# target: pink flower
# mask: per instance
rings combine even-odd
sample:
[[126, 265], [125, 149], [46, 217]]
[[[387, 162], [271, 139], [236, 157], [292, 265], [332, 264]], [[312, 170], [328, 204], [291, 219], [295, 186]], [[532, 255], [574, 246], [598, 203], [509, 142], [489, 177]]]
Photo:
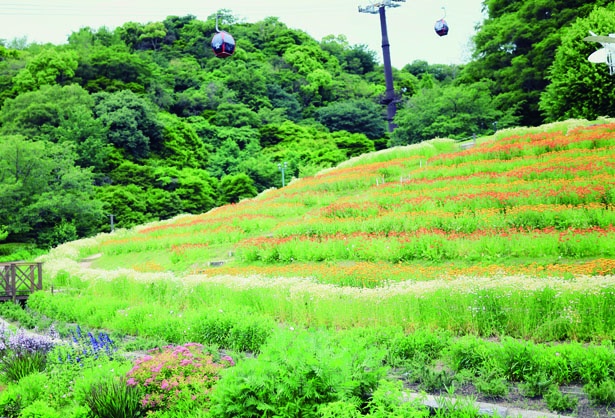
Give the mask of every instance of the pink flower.
[[180, 366], [186, 366], [194, 363], [192, 361], [191, 359], [184, 359], [180, 362]]
[[126, 382], [127, 385], [130, 386], [137, 386], [137, 381], [133, 378], [129, 378]]
[[162, 368], [162, 364], [159, 364], [151, 368], [151, 371], [154, 373], [159, 373]]
[[235, 364], [234, 360], [233, 360], [230, 356], [226, 355], [220, 358], [222, 359], [220, 360], [228, 362], [230, 366], [234, 366]]
[[161, 384], [161, 389], [166, 390], [170, 390], [171, 388], [167, 380], [165, 379], [164, 379]]

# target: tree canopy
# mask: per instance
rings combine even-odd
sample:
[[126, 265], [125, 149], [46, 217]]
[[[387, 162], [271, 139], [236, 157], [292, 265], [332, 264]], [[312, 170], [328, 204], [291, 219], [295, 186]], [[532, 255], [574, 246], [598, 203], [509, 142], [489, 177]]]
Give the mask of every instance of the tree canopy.
[[184, 213], [197, 213], [250, 197], [269, 188], [282, 186], [279, 165], [286, 163], [284, 181], [313, 174], [357, 155], [386, 147], [412, 143], [439, 136], [459, 139], [492, 132], [495, 127], [529, 125], [570, 117], [596, 117], [613, 113], [613, 81], [605, 67], [586, 62], [586, 58], [597, 46], [581, 40], [590, 29], [600, 34], [615, 33], [612, 3], [605, 0], [558, 2], [554, 0], [521, 1], [483, 0], [485, 18], [474, 35], [474, 59], [463, 65], [432, 64], [419, 60], [392, 70], [397, 104], [396, 131], [388, 134], [382, 98], [385, 92], [384, 72], [377, 53], [362, 45], [351, 45], [345, 35], [331, 34], [319, 41], [273, 17], [246, 24], [227, 10], [218, 11], [222, 24], [237, 40], [235, 55], [227, 59], [216, 59], [209, 43], [215, 32], [215, 14], [203, 22], [194, 16], [169, 16], [161, 22], [128, 22], [114, 29], [84, 27], [69, 35], [67, 45], [29, 44], [25, 39], [0, 42], [0, 197], [5, 204], [0, 209], [0, 238], [8, 241], [35, 242], [44, 247], [109, 229], [108, 217], [113, 214], [117, 227], [127, 227]]

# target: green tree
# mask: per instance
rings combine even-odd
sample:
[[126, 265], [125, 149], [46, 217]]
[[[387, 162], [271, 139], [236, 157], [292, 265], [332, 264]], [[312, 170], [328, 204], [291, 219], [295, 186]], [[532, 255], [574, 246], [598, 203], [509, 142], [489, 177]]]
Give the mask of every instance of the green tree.
[[206, 212], [216, 206], [216, 200], [217, 182], [207, 171], [198, 169], [189, 168], [185, 168], [178, 171], [175, 192], [182, 202], [182, 208], [184, 213], [191, 213], [196, 214]]
[[210, 120], [210, 122], [215, 125], [225, 127], [247, 127], [258, 128], [261, 123], [257, 113], [250, 109], [247, 105], [240, 103], [237, 104], [233, 103], [223, 103], [218, 106], [217, 111], [214, 116]]
[[139, 37], [139, 41], [140, 41], [143, 49], [150, 49], [157, 50], [162, 42], [166, 36], [167, 32], [166, 28], [163, 22], [151, 22], [146, 24], [142, 31], [142, 33]]
[[409, 99], [403, 107], [398, 110], [395, 121], [398, 125], [392, 135], [391, 141], [392, 145], [402, 145], [416, 143], [437, 137], [462, 138], [469, 137], [475, 134], [490, 132], [494, 122], [498, 122], [498, 127], [504, 127], [514, 125], [516, 120], [512, 113], [513, 109], [508, 112], [503, 112], [495, 108], [490, 93], [490, 86], [488, 82], [484, 81], [467, 86], [436, 86], [430, 89], [425, 89]]
[[519, 117], [519, 123], [528, 126], [541, 124], [543, 119], [538, 106], [541, 93], [548, 85], [547, 72], [555, 57], [555, 52], [561, 41], [562, 29], [574, 22], [578, 18], [587, 17], [594, 7], [609, 4], [610, 0], [596, 0], [592, 1], [580, 0], [559, 1], [553, 0], [484, 0], [484, 6], [488, 15], [474, 37], [474, 60], [464, 67], [461, 76], [465, 82], [475, 82], [485, 78], [495, 81], [492, 92], [497, 98], [495, 102], [499, 110], [516, 109], [515, 115]]
[[106, 129], [106, 137], [107, 141], [122, 150], [128, 155], [138, 159], [147, 157], [150, 153], [150, 148], [156, 151], [160, 150], [162, 134], [162, 127], [157, 118], [156, 108], [148, 101], [129, 90], [124, 90], [116, 93], [98, 93], [94, 96], [95, 102], [94, 111], [95, 115], [101, 122]]
[[256, 196], [257, 190], [252, 179], [246, 173], [239, 173], [234, 175], [225, 175], [220, 181], [219, 186], [220, 194], [218, 203], [221, 204], [236, 203], [243, 199]]
[[120, 228], [128, 228], [148, 222], [157, 218], [147, 214], [147, 210], [148, 194], [140, 187], [136, 185], [130, 184], [128, 185], [106, 185], [97, 189], [97, 198], [103, 202], [103, 209], [106, 216], [113, 215], [115, 225]]
[[115, 43], [108, 47], [98, 46], [80, 51], [79, 64], [75, 72], [74, 80], [91, 93], [104, 92], [110, 93], [128, 89], [136, 93], [143, 93], [148, 89], [152, 81], [154, 64], [140, 55], [132, 53], [124, 45]]
[[70, 148], [44, 141], [29, 142], [18, 136], [0, 136], [0, 199], [3, 203], [0, 207], [0, 223], [8, 232], [8, 240], [18, 242], [35, 242], [43, 246], [53, 246], [70, 239], [87, 236], [95, 232], [102, 216], [101, 203], [94, 198], [93, 176], [89, 171], [76, 167], [74, 163], [75, 157]]
[[225, 79], [225, 83], [227, 88], [231, 89], [237, 93], [237, 100], [246, 105], [253, 111], [257, 111], [262, 107], [270, 107], [271, 105], [267, 99], [266, 92], [267, 94], [266, 77], [265, 73], [267, 67], [258, 63], [253, 63], [247, 64], [239, 60], [235, 65], [227, 66], [229, 73]]
[[588, 42], [583, 40], [591, 31], [604, 35], [615, 32], [615, 4], [611, 4], [606, 8], [596, 8], [587, 18], [579, 19], [569, 28], [564, 33], [561, 46], [558, 48], [555, 60], [550, 70], [549, 78], [551, 83], [541, 95], [540, 106], [545, 115], [546, 121], [553, 121], [571, 118], [595, 119], [599, 116], [615, 115], [615, 79], [610, 75], [607, 64], [597, 64], [589, 62], [587, 58], [591, 53], [602, 46], [597, 43]]
[[62, 51], [58, 49], [45, 49], [28, 62], [25, 68], [18, 73], [13, 80], [16, 91], [23, 92], [35, 90], [44, 85], [52, 85], [65, 83], [75, 75], [75, 71], [78, 65], [77, 56], [75, 52], [70, 50]]
[[345, 153], [346, 158], [348, 158], [375, 151], [375, 143], [363, 134], [359, 133], [348, 133], [344, 131], [339, 131], [332, 134], [332, 136], [338, 148]]
[[0, 134], [10, 135], [19, 134], [34, 140], [43, 140], [60, 143], [73, 148], [77, 154], [76, 163], [82, 167], [93, 167], [96, 172], [102, 172], [105, 168], [107, 159], [111, 151], [108, 144], [104, 140], [105, 129], [99, 120], [95, 120], [92, 109], [94, 101], [87, 91], [77, 85], [62, 86], [58, 85], [46, 85], [35, 91], [23, 93], [13, 99], [8, 99], [0, 111]]
[[317, 120], [332, 131], [337, 131], [344, 130], [353, 133], [362, 133], [371, 139], [382, 138], [385, 134], [385, 127], [382, 107], [370, 100], [364, 99], [356, 99], [345, 101], [332, 103], [316, 111]]
[[206, 168], [209, 151], [205, 143], [200, 139], [192, 126], [177, 116], [169, 114], [161, 114], [159, 119], [163, 127], [163, 138], [162, 149], [159, 156], [166, 161], [166, 164], [179, 167]]

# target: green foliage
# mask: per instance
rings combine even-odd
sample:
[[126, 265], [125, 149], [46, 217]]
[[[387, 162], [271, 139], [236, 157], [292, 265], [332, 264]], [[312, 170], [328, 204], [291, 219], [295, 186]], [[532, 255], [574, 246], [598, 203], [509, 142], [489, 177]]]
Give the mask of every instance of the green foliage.
[[[496, 99], [494, 103], [497, 109], [504, 112], [512, 110], [522, 126], [536, 126], [543, 121], [538, 105], [541, 93], [548, 84], [547, 75], [555, 56], [556, 50], [562, 41], [562, 29], [574, 23], [576, 19], [586, 18], [595, 6], [604, 6], [611, 2], [604, 0], [587, 2], [583, 0], [573, 0], [564, 3], [550, 0], [540, 0], [529, 2], [521, 0], [508, 1], [500, 0], [491, 0], [485, 3], [487, 16], [474, 37], [474, 60], [464, 67], [459, 77], [463, 82], [475, 82], [485, 79], [493, 80], [492, 92]], [[580, 37], [576, 42], [583, 42]], [[582, 37], [588, 36], [587, 31]]]
[[163, 148], [160, 154], [166, 161], [167, 165], [174, 166], [180, 168], [205, 168], [207, 164], [208, 154], [208, 148], [204, 142], [200, 139], [192, 125], [175, 116], [165, 114], [161, 116], [160, 120], [164, 127], [163, 134]]
[[21, 412], [19, 416], [21, 418], [61, 418], [62, 416], [60, 413], [50, 406], [48, 404], [45, 400], [37, 400], [30, 405], [24, 408]]
[[437, 369], [429, 366], [424, 366], [417, 372], [419, 384], [421, 389], [429, 393], [439, 393], [447, 390], [454, 384], [453, 375], [451, 371], [445, 368], [441, 369]]
[[43, 86], [48, 86], [65, 83], [75, 75], [75, 71], [78, 65], [77, 54], [73, 51], [69, 50], [45, 49], [31, 60], [14, 78], [15, 87], [18, 92], [23, 92], [35, 90]]
[[290, 333], [278, 333], [263, 350], [257, 359], [247, 359], [242, 362], [240, 367], [229, 369], [218, 384], [216, 390], [212, 395], [211, 413], [212, 417], [248, 417], [286, 415], [316, 416], [319, 405], [339, 401], [356, 397], [365, 401], [383, 376], [384, 370], [379, 364], [382, 354], [373, 348], [360, 345], [334, 341], [321, 332], [296, 332]]
[[244, 127], [257, 128], [262, 124], [257, 113], [244, 104], [222, 103], [218, 107], [214, 116], [209, 120], [211, 124], [223, 127], [234, 127], [239, 128]]
[[519, 385], [520, 390], [523, 395], [532, 398], [544, 395], [549, 390], [553, 383], [552, 379], [544, 371], [540, 371], [528, 375], [524, 378], [524, 382]]
[[17, 381], [15, 381], [16, 385], [12, 386], [10, 390], [15, 390], [19, 399], [19, 403], [22, 408], [30, 406], [40, 400], [44, 400], [49, 383], [48, 378], [45, 374], [39, 371], [36, 371], [23, 376]]
[[[9, 239], [20, 240], [37, 240], [43, 245], [57, 244], [53, 237], [70, 236], [84, 236], [92, 233], [101, 214], [100, 203], [92, 199], [93, 195], [92, 176], [89, 171], [80, 169], [74, 166], [74, 154], [58, 144], [47, 143], [43, 141], [29, 142], [17, 137], [0, 138], [0, 167], [2, 171], [0, 178], [0, 198], [5, 202], [0, 209], [0, 224], [5, 225], [9, 232]], [[39, 241], [45, 237], [45, 242]], [[64, 226], [57, 227], [63, 222]]]
[[597, 405], [607, 406], [611, 406], [615, 405], [615, 380], [610, 379], [599, 382], [591, 382], [584, 386], [584, 390], [587, 394], [591, 402]]
[[443, 417], [468, 418], [476, 418], [480, 416], [479, 411], [479, 407], [475, 404], [475, 400], [473, 398], [455, 397], [455, 390], [453, 386], [447, 393], [448, 394], [439, 396], [437, 400], [439, 407], [435, 412], [435, 416], [438, 418]]
[[128, 90], [124, 90], [116, 93], [101, 92], [94, 95], [95, 103], [94, 110], [96, 117], [100, 120], [106, 131], [105, 135], [107, 141], [125, 152], [128, 157], [139, 159], [149, 156], [151, 150], [159, 151], [162, 137], [162, 127], [157, 118], [156, 111], [151, 102]]
[[11, 389], [7, 389], [0, 392], [0, 414], [8, 418], [18, 418], [22, 409], [21, 396], [17, 390]]
[[576, 397], [562, 393], [557, 387], [558, 386], [553, 385], [544, 395], [544, 399], [546, 403], [549, 410], [559, 413], [569, 413], [575, 410], [578, 404], [578, 400]]
[[600, 116], [611, 115], [615, 110], [613, 106], [615, 84], [606, 64], [598, 64], [589, 62], [587, 57], [598, 48], [602, 47], [599, 43], [589, 42], [582, 40], [592, 32], [601, 35], [605, 35], [615, 32], [615, 26], [612, 22], [615, 17], [615, 8], [612, 4], [607, 7], [601, 8], [596, 7], [587, 17], [580, 18], [564, 31], [561, 44], [558, 48], [554, 61], [550, 69], [549, 78], [551, 82], [546, 88], [540, 98], [540, 109], [546, 114], [546, 120], [551, 121], [575, 118], [595, 119]]
[[245, 173], [240, 173], [235, 175], [228, 175], [222, 178], [219, 185], [220, 195], [219, 202], [224, 204], [231, 203], [236, 203], [243, 199], [253, 197], [257, 194], [257, 191], [252, 180]]
[[425, 418], [430, 416], [430, 412], [424, 405], [420, 404], [420, 399], [413, 401], [408, 401], [404, 398], [402, 393], [403, 385], [401, 381], [397, 381], [381, 380], [378, 386], [368, 404], [368, 408], [369, 413], [366, 417], [381, 418], [395, 417], [398, 418]]
[[85, 399], [85, 403], [89, 408], [93, 416], [97, 418], [109, 418], [113, 417], [124, 418], [131, 418], [140, 415], [141, 407], [140, 403], [142, 394], [140, 388], [136, 388], [127, 384], [126, 378], [116, 378], [114, 379], [106, 379], [92, 385]]
[[377, 139], [383, 137], [385, 133], [385, 125], [383, 118], [381, 107], [371, 100], [363, 99], [356, 99], [354, 100], [335, 102], [321, 108], [316, 111], [318, 121], [324, 125], [332, 131], [339, 131], [343, 130], [352, 133], [362, 133], [371, 139]]
[[515, 125], [516, 119], [512, 114], [514, 107], [502, 111], [497, 109], [494, 105], [493, 97], [490, 91], [492, 84], [486, 81], [482, 81], [469, 86], [465, 85], [437, 86], [427, 89], [423, 89], [408, 100], [403, 108], [399, 109], [396, 116], [396, 123], [400, 126], [394, 131], [391, 141], [393, 145], [411, 144], [438, 137], [444, 137], [461, 139], [490, 132], [495, 121], [500, 128]]
[[47, 363], [47, 354], [40, 351], [29, 352], [29, 351], [5, 354], [0, 365], [0, 374], [5, 382], [16, 382], [25, 377], [33, 373], [41, 372], [45, 370]]
[[498, 372], [492, 373], [486, 376], [482, 376], [478, 377], [475, 381], [475, 386], [478, 392], [490, 398], [503, 398], [507, 396], [509, 392], [508, 383], [503, 376], [498, 376]]

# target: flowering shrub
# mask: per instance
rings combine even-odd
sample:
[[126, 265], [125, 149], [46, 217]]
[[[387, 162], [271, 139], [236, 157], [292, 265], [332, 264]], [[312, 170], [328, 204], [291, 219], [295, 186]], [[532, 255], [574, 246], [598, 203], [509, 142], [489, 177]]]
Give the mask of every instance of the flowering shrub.
[[22, 329], [12, 332], [6, 328], [5, 324], [0, 324], [0, 362], [0, 374], [5, 381], [12, 382], [18, 381], [23, 377], [35, 372], [39, 372], [44, 370], [46, 366], [48, 353], [56, 346], [50, 337], [29, 333]]
[[47, 336], [29, 333], [22, 329], [20, 329], [15, 332], [8, 330], [4, 324], [0, 324], [0, 351], [10, 350], [17, 354], [30, 353], [30, 354], [38, 352], [46, 354], [53, 349], [55, 345], [51, 338]]
[[196, 343], [188, 343], [178, 346], [167, 346], [161, 349], [150, 350], [149, 354], [136, 360], [134, 366], [127, 374], [127, 385], [144, 389], [145, 395], [140, 403], [145, 409], [156, 410], [172, 407], [181, 401], [189, 401], [193, 405], [202, 406], [209, 403], [209, 394], [218, 379], [219, 371], [225, 367], [234, 365], [233, 359], [228, 356], [222, 357], [220, 363], [214, 362], [212, 355], [203, 352], [203, 345]]

